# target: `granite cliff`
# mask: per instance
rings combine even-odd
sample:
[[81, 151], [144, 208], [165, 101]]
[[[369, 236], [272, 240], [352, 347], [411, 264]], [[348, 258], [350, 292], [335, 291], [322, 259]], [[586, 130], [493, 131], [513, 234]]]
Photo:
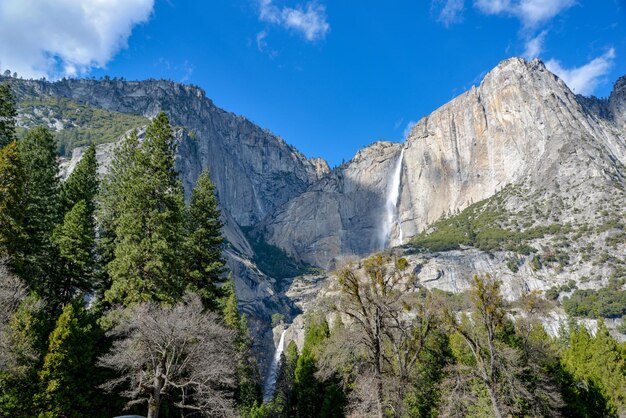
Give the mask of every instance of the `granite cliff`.
[[[588, 183], [588, 191], [581, 190], [594, 204], [580, 202], [582, 217], [590, 215], [602, 199], [597, 193], [600, 184], [612, 185], [615, 178], [623, 185], [626, 151], [624, 118], [626, 78], [619, 79], [609, 99], [603, 100], [578, 97], [540, 62], [512, 58], [501, 63], [485, 76], [479, 87], [474, 87], [418, 122], [404, 144], [377, 143], [359, 152], [355, 158], [279, 208], [259, 226], [268, 241], [286, 250], [289, 254], [322, 267], [331, 267], [344, 255], [365, 255], [381, 248], [381, 243], [394, 244], [405, 243], [443, 215], [452, 214], [491, 196], [509, 184], [525, 183], [532, 190], [575, 187], [579, 182]], [[397, 187], [396, 213], [391, 226], [384, 227], [388, 219], [384, 202], [393, 187]], [[400, 160], [400, 181], [393, 185], [393, 166]], [[389, 233], [381, 239], [381, 231]], [[604, 197], [613, 193], [607, 190]]]

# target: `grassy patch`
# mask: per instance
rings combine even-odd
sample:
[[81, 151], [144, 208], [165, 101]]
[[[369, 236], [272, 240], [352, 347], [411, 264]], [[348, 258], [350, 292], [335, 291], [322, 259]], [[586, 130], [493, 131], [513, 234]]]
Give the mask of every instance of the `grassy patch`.
[[[27, 124], [35, 126], [35, 125], [59, 122], [63, 123], [63, 129], [54, 133], [58, 143], [60, 155], [69, 155], [72, 149], [81, 146], [114, 142], [122, 135], [131, 129], [140, 127], [149, 123], [148, 119], [142, 116], [109, 111], [78, 103], [67, 98], [49, 97], [23, 100], [18, 105], [20, 112], [33, 116]], [[22, 133], [26, 130], [22, 129]]]

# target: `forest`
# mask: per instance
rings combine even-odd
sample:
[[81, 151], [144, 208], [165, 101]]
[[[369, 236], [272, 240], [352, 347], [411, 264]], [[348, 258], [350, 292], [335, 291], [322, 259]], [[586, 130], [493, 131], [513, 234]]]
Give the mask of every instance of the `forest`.
[[[177, 143], [165, 112], [150, 121], [144, 135], [134, 130], [119, 143], [105, 178], [99, 179], [95, 145], [91, 145], [66, 181], [59, 179], [58, 145], [52, 132], [44, 126], [31, 128], [17, 139], [15, 99], [8, 84], [0, 86], [0, 417], [110, 417], [131, 413], [149, 417], [439, 417], [617, 417], [626, 415], [626, 345], [612, 338], [589, 294], [577, 293], [567, 309], [599, 319], [594, 330], [572, 319], [553, 338], [539, 320], [551, 308], [550, 299], [533, 290], [515, 302], [505, 300], [498, 277], [474, 277], [470, 291], [455, 295], [423, 288], [414, 279], [406, 258], [391, 253], [375, 254], [358, 263], [347, 264], [333, 273], [340, 291], [330, 306], [308, 313], [303, 347], [290, 342], [283, 353], [273, 399], [263, 404], [261, 375], [245, 315], [239, 313], [234, 283], [224, 261], [219, 204], [208, 170], [201, 173], [187, 202], [175, 163]], [[608, 289], [600, 297], [613, 299]]]

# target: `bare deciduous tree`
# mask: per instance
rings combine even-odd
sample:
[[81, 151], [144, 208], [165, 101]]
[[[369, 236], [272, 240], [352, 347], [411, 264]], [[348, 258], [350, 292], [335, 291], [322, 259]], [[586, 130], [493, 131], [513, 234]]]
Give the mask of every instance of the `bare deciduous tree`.
[[26, 286], [15, 276], [9, 273], [9, 272], [4, 261], [0, 260], [0, 326], [7, 324], [11, 316], [25, 297], [27, 293]]
[[158, 418], [161, 402], [166, 397], [179, 408], [212, 417], [229, 417], [235, 415], [232, 396], [235, 383], [235, 367], [233, 347], [234, 331], [223, 325], [216, 314], [204, 311], [200, 298], [194, 294], [187, 294], [184, 301], [171, 307], [164, 307], [152, 302], [142, 304], [120, 313], [120, 318], [110, 334], [118, 338], [109, 353], [100, 359], [100, 365], [116, 370], [121, 376], [107, 383], [104, 389], [111, 389], [125, 383], [128, 388], [123, 394], [130, 399], [128, 405], [148, 403], [148, 418]]
[[[357, 371], [357, 378], [368, 382], [369, 390], [355, 392], [356, 396], [360, 393], [365, 396], [359, 400], [360, 405], [375, 404], [376, 415], [380, 417], [390, 413], [396, 416], [403, 416], [403, 401], [410, 378], [424, 348], [426, 339], [434, 324], [434, 311], [427, 300], [419, 298], [412, 283], [412, 275], [406, 272], [407, 265], [404, 259], [396, 260], [387, 255], [377, 254], [364, 261], [362, 270], [349, 267], [340, 270], [338, 274], [342, 292], [340, 302], [337, 306], [338, 311], [349, 318], [350, 322], [347, 327], [352, 338], [346, 339], [344, 334], [330, 340], [343, 340], [342, 344], [329, 342], [329, 353], [337, 354], [337, 350], [349, 353], [364, 353], [356, 362], [362, 370]], [[334, 362], [324, 355], [321, 361], [322, 369]], [[350, 349], [345, 346], [347, 340], [353, 344]], [[360, 387], [357, 380], [356, 389]]]
[[531, 318], [543, 303], [536, 294], [527, 295], [523, 300], [525, 315], [517, 324], [518, 332], [516, 333], [500, 289], [500, 282], [487, 274], [485, 277], [474, 277], [470, 294], [472, 305], [471, 315], [456, 315], [448, 310], [447, 319], [453, 333], [452, 338], [458, 337], [465, 353], [448, 369], [448, 379], [442, 384], [442, 390], [447, 394], [441, 408], [442, 415], [453, 417], [467, 415], [466, 407], [479, 401], [476, 391], [470, 389], [477, 381], [483, 386], [488, 396], [492, 414], [496, 418], [507, 416], [559, 416], [559, 408], [563, 405], [558, 389], [542, 369], [549, 361], [548, 349], [532, 341], [532, 334], [542, 325], [531, 322]]

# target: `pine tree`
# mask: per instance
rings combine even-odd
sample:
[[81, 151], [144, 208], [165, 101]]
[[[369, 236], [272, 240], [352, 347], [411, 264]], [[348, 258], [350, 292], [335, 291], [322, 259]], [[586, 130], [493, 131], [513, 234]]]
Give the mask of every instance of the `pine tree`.
[[57, 286], [53, 293], [58, 299], [58, 303], [65, 304], [75, 297], [77, 292], [87, 292], [94, 288], [95, 263], [95, 234], [93, 216], [84, 200], [80, 200], [65, 216], [63, 223], [56, 228], [53, 234], [53, 240], [58, 248], [60, 259], [59, 281], [53, 285]]
[[220, 212], [215, 194], [215, 187], [210, 178], [208, 171], [204, 170], [199, 177], [192, 193], [187, 214], [187, 224], [188, 236], [186, 240], [186, 254], [187, 260], [186, 271], [187, 289], [196, 293], [201, 297], [205, 306], [213, 310], [217, 309], [218, 299], [224, 296], [219, 285], [223, 280], [224, 264], [221, 253], [221, 246], [224, 240], [220, 230], [223, 225], [220, 219]]
[[8, 257], [11, 261], [13, 265], [19, 264], [24, 247], [23, 212], [23, 203], [25, 180], [25, 175], [16, 142], [13, 142], [0, 150], [0, 257]]
[[[151, 300], [172, 303], [182, 298], [184, 287], [181, 262], [184, 233], [183, 223], [184, 201], [182, 186], [175, 168], [176, 141], [165, 113], [160, 113], [147, 128], [145, 138], [140, 146], [136, 138], [130, 138], [118, 154], [120, 161], [114, 164], [115, 170], [110, 174], [121, 178], [113, 178], [105, 188], [106, 193], [117, 193], [115, 197], [105, 196], [105, 215], [109, 217], [106, 227], [112, 228], [112, 258], [107, 267], [112, 285], [105, 295], [108, 302], [128, 304]], [[112, 210], [110, 202], [116, 202], [116, 207]]]
[[294, 390], [295, 394], [296, 410], [296, 416], [303, 418], [315, 417], [320, 416], [321, 408], [323, 404], [325, 388], [324, 382], [320, 382], [315, 375], [317, 371], [316, 358], [316, 349], [330, 336], [329, 327], [325, 318], [320, 316], [311, 316], [308, 320], [305, 332], [305, 338], [301, 354], [298, 358], [294, 372], [295, 380]]
[[[98, 242], [98, 253], [104, 266], [108, 266], [115, 258], [116, 229], [117, 222], [121, 215], [121, 207], [124, 197], [123, 190], [131, 184], [136, 173], [141, 151], [137, 131], [134, 130], [122, 140], [120, 146], [115, 149], [108, 173], [101, 185], [98, 197], [99, 203], [97, 212], [99, 236]], [[106, 275], [109, 271], [105, 270], [105, 280], [109, 281]], [[110, 286], [109, 282], [106, 288]]]
[[[562, 362], [564, 367], [578, 382], [576, 389], [579, 397], [586, 398], [598, 404], [596, 408], [605, 407], [611, 411], [604, 413], [609, 416], [622, 416], [626, 411], [626, 353], [610, 335], [603, 321], [599, 320], [596, 336], [591, 336], [584, 326], [570, 328], [570, 337], [569, 344], [562, 354]], [[606, 406], [602, 404], [602, 400], [606, 401]]]
[[40, 411], [39, 417], [73, 417], [78, 418], [91, 415], [89, 411], [93, 401], [94, 374], [89, 372], [94, 366], [93, 327], [80, 299], [65, 306], [49, 339], [48, 351], [44, 359], [43, 365], [39, 373], [40, 391], [35, 398], [35, 403]]
[[98, 166], [96, 158], [96, 151], [95, 146], [91, 145], [85, 152], [76, 167], [63, 185], [60, 194], [60, 201], [62, 209], [65, 213], [71, 210], [79, 201], [84, 201], [91, 216], [93, 216], [95, 209], [95, 200], [98, 192], [99, 184], [97, 174], [97, 170]]
[[[37, 368], [46, 349], [46, 338], [50, 331], [50, 321], [42, 308], [43, 304], [40, 298], [32, 294], [25, 297], [10, 318], [7, 326], [0, 335], [0, 344], [5, 360], [0, 368], [0, 416], [13, 417], [29, 417], [34, 415], [32, 400], [37, 391]], [[9, 359], [5, 359], [8, 353]]]
[[59, 304], [64, 304], [75, 297], [76, 292], [85, 292], [95, 289], [95, 277], [98, 270], [96, 252], [95, 221], [95, 202], [98, 191], [99, 183], [97, 175], [97, 164], [94, 146], [90, 146], [86, 151], [74, 170], [62, 186], [60, 194], [60, 202], [61, 210], [65, 213], [63, 222], [56, 227], [53, 233], [53, 241], [56, 245], [59, 253], [59, 278], [55, 292]]
[[26, 262], [20, 276], [26, 279], [31, 288], [43, 295], [47, 294], [48, 289], [46, 282], [51, 274], [54, 275], [56, 264], [56, 253], [51, 241], [52, 232], [59, 219], [59, 213], [58, 197], [60, 186], [58, 175], [58, 165], [55, 139], [46, 127], [37, 127], [30, 130], [19, 143], [20, 156], [25, 170], [26, 179], [23, 212], [24, 220], [24, 230], [27, 237], [26, 248]]
[[11, 143], [15, 138], [15, 130], [16, 126], [15, 121], [17, 115], [15, 98], [12, 92], [12, 90], [9, 84], [5, 82], [0, 87], [0, 148], [1, 148]]
[[231, 274], [222, 288], [224, 295], [221, 300], [221, 309], [225, 324], [238, 332], [235, 341], [235, 351], [237, 356], [236, 371], [237, 386], [236, 395], [237, 403], [243, 411], [248, 410], [261, 400], [262, 391], [258, 369], [252, 349], [252, 340], [250, 336], [247, 319], [245, 315], [240, 315], [237, 303], [234, 282]]

